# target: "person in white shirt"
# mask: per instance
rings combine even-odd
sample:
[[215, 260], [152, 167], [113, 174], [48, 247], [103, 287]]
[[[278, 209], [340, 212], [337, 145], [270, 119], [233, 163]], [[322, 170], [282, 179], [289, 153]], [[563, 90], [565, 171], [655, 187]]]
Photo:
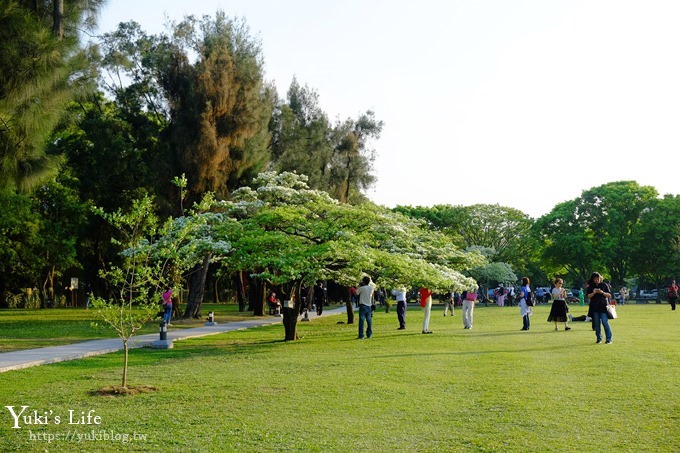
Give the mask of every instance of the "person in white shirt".
[[406, 295], [406, 287], [401, 287], [401, 288], [393, 290], [392, 293], [395, 297], [397, 304], [397, 314], [399, 325], [398, 330], [405, 330], [405, 320], [407, 308]]
[[357, 290], [357, 294], [359, 298], [359, 312], [358, 339], [364, 339], [364, 322], [367, 325], [365, 335], [366, 338], [372, 338], [372, 316], [373, 296], [376, 285], [371, 281], [370, 277], [365, 276]]

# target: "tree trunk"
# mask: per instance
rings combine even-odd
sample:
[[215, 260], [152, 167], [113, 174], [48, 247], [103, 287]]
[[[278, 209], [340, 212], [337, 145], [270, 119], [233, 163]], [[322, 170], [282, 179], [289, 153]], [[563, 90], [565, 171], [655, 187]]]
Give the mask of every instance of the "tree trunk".
[[283, 324], [285, 332], [285, 341], [293, 341], [298, 339], [297, 333], [296, 329], [298, 316], [297, 312], [298, 308], [290, 308], [285, 305], [282, 309], [283, 319]]
[[171, 319], [179, 319], [182, 317], [181, 306], [181, 291], [180, 289], [178, 296], [172, 298], [172, 308]]
[[301, 281], [297, 281], [293, 283], [289, 294], [282, 290], [280, 294], [282, 297], [283, 306], [282, 310], [283, 318], [283, 324], [285, 331], [285, 341], [293, 341], [299, 339], [297, 332], [297, 320], [302, 307], [301, 294]]
[[123, 341], [124, 351], [124, 364], [123, 368], [122, 385], [121, 383], [122, 388], [126, 389], [127, 387], [127, 382], [128, 360], [128, 356], [129, 351], [127, 339]]
[[352, 303], [351, 298], [346, 302], [347, 320], [347, 324], [353, 324], [354, 319], [354, 315], [353, 302]]
[[347, 177], [345, 183], [344, 199], [343, 201], [344, 203], [348, 203], [349, 198], [350, 194], [350, 185], [351, 181], [350, 172], [351, 172], [350, 167], [351, 160], [348, 156], [347, 165]]
[[215, 278], [213, 284], [214, 297], [214, 301], [216, 304], [220, 303], [219, 290], [219, 278]]
[[264, 290], [264, 286], [261, 280], [255, 277], [249, 277], [248, 280], [248, 298], [249, 304], [253, 311], [253, 316], [264, 316], [264, 305], [265, 299]]
[[304, 307], [308, 310], [311, 310], [313, 305], [316, 305], [317, 302], [315, 301], [314, 296], [314, 286], [310, 286], [307, 290], [306, 295], [306, 307]]
[[245, 296], [245, 290], [242, 278], [242, 272], [238, 272], [233, 275], [233, 280], [237, 301], [239, 308], [239, 312], [243, 312], [246, 311]]
[[64, 31], [63, 21], [64, 11], [64, 0], [54, 0], [53, 9], [53, 35], [59, 40], [63, 39]]
[[53, 305], [49, 302], [54, 300], [54, 286], [55, 268], [53, 265], [46, 277], [43, 287], [44, 299], [41, 304], [41, 308], [42, 307]]
[[189, 281], [189, 293], [187, 305], [184, 315], [185, 319], [192, 317], [198, 319], [201, 315], [201, 306], [204, 296], [206, 279], [209, 267], [210, 255], [205, 256], [202, 264], [195, 266], [191, 273]]

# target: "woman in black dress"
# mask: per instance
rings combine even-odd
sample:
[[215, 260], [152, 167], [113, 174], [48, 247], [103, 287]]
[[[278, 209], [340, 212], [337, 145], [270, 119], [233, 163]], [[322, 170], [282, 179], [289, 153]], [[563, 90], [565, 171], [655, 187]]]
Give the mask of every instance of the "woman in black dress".
[[552, 290], [552, 297], [553, 301], [550, 313], [548, 318], [548, 322], [554, 322], [556, 332], [558, 329], [558, 323], [562, 321], [565, 325], [565, 331], [571, 329], [568, 325], [568, 307], [566, 297], [566, 291], [562, 286], [564, 281], [560, 278], [556, 278], [554, 282], [555, 287]]

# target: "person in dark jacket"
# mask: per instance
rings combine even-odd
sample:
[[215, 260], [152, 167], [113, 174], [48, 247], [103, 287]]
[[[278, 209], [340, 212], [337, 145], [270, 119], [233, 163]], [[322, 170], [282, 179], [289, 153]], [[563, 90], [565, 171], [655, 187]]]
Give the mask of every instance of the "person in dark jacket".
[[605, 336], [605, 344], [612, 344], [612, 333], [608, 322], [607, 307], [608, 301], [612, 296], [610, 288], [603, 280], [601, 274], [594, 272], [588, 281], [586, 287], [586, 296], [589, 301], [589, 311], [588, 316], [592, 318], [593, 328], [596, 334], [596, 343], [602, 343], [601, 327], [604, 326]]
[[326, 289], [323, 284], [323, 281], [317, 280], [316, 284], [314, 288], [314, 303], [316, 308], [317, 316], [322, 316], [323, 308], [327, 300], [327, 293]]

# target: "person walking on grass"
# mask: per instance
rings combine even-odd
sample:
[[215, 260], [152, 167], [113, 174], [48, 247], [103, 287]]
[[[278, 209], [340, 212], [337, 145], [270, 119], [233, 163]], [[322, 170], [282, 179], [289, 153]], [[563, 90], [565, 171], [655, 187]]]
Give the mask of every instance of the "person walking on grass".
[[457, 306], [462, 308], [462, 296], [458, 292], [454, 292], [453, 294], [454, 306]]
[[500, 284], [498, 289], [495, 291], [495, 295], [497, 304], [499, 307], [503, 307], [505, 305], [505, 301], [507, 293], [503, 285], [504, 284]]
[[586, 297], [589, 301], [589, 311], [588, 316], [592, 318], [593, 328], [596, 335], [596, 343], [601, 343], [602, 339], [601, 328], [604, 327], [606, 344], [612, 344], [612, 332], [608, 321], [607, 306], [607, 300], [612, 297], [610, 288], [603, 280], [601, 274], [594, 272], [588, 281], [586, 287]]
[[555, 286], [551, 292], [553, 301], [550, 313], [548, 318], [548, 322], [554, 322], [556, 332], [558, 329], [558, 323], [563, 322], [565, 327], [564, 330], [567, 331], [571, 329], [568, 325], [568, 310], [566, 290], [563, 287], [563, 281], [561, 278], [557, 278], [553, 281]]
[[364, 276], [357, 292], [359, 307], [359, 312], [358, 339], [364, 339], [364, 323], [366, 323], [366, 328], [365, 337], [369, 339], [371, 338], [373, 333], [372, 328], [372, 314], [374, 301], [373, 297], [376, 285], [372, 282], [370, 277]]
[[520, 289], [520, 300], [519, 305], [520, 311], [523, 321], [523, 326], [521, 330], [526, 331], [530, 330], [530, 317], [533, 313], [533, 306], [529, 304], [531, 303], [531, 294], [530, 281], [529, 277], [522, 277], [522, 285]]
[[464, 329], [472, 329], [473, 323], [473, 318], [474, 306], [477, 298], [477, 294], [475, 290], [469, 291], [465, 290], [462, 294], [462, 316], [464, 325]]
[[668, 289], [668, 299], [673, 311], [676, 309], [676, 305], [678, 298], [678, 285], [677, 285], [675, 280], [672, 280], [672, 282]]
[[448, 316], [447, 315], [449, 311], [451, 312], [451, 316], [454, 316], [454, 309], [455, 305], [454, 300], [454, 292], [451, 292], [446, 295], [445, 300], [445, 305], [444, 316]]
[[398, 330], [405, 330], [406, 326], [405, 323], [407, 307], [407, 303], [406, 299], [407, 295], [406, 287], [402, 287], [392, 291], [392, 293], [395, 297], [397, 304], [397, 314], [399, 325]]
[[419, 292], [420, 298], [420, 304], [424, 311], [424, 316], [422, 333], [425, 334], [433, 334], [429, 329], [429, 324], [431, 311], [432, 301], [432, 291], [426, 288], [420, 288]]

